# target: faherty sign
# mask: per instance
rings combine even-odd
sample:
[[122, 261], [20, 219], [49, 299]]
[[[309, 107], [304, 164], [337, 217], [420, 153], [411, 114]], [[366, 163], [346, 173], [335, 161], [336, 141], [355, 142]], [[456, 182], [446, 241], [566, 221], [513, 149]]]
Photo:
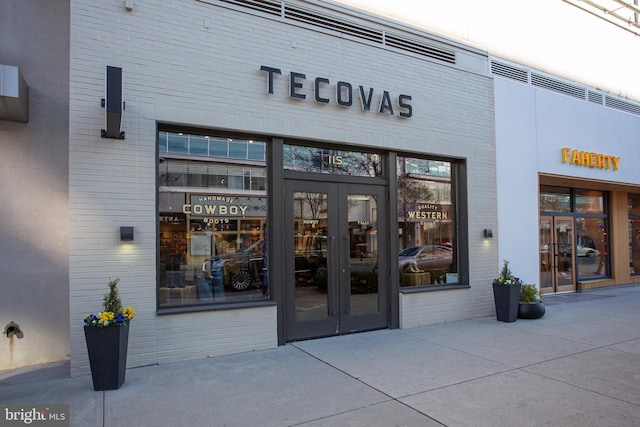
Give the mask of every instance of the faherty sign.
[[617, 157], [609, 155], [586, 151], [582, 151], [565, 147], [562, 150], [562, 162], [582, 166], [601, 169], [611, 169], [615, 171], [619, 169], [620, 157]]
[[[333, 103], [343, 107], [350, 107], [357, 103], [353, 100], [357, 97], [362, 110], [375, 112], [392, 116], [396, 115], [402, 118], [408, 118], [412, 117], [413, 110], [410, 102], [413, 98], [409, 95], [401, 94], [394, 96], [385, 90], [379, 90], [361, 85], [354, 85], [350, 82], [342, 81], [332, 82], [329, 78], [321, 77], [309, 78], [303, 73], [291, 71], [288, 78], [289, 97], [293, 99], [307, 100], [307, 96], [304, 92], [311, 89], [313, 93], [313, 100], [318, 103], [326, 104]], [[266, 72], [267, 93], [274, 94], [274, 80], [278, 78], [283, 74], [281, 69], [262, 65], [260, 70]]]

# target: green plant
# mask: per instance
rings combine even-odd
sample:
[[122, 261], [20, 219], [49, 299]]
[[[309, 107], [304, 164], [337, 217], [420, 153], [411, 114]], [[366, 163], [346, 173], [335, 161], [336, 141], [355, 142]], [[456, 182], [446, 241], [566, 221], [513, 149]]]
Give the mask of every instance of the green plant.
[[538, 294], [538, 290], [536, 286], [531, 284], [522, 284], [519, 302], [528, 303], [539, 302], [540, 300]]
[[112, 280], [110, 279], [108, 284], [109, 288], [109, 293], [104, 296], [103, 302], [104, 310], [93, 314], [87, 314], [84, 319], [84, 326], [100, 327], [104, 327], [112, 325], [121, 325], [133, 319], [136, 313], [134, 309], [129, 306], [123, 309], [122, 305], [117, 287], [119, 279]]
[[117, 287], [119, 279], [112, 280], [110, 279], [108, 284], [109, 288], [109, 294], [105, 295], [103, 300], [103, 304], [105, 311], [118, 312], [122, 309], [122, 304], [119, 295]]
[[493, 283], [496, 284], [511, 285], [515, 285], [522, 284], [522, 281], [518, 277], [514, 277], [509, 267], [509, 261], [504, 260], [502, 269], [498, 278], [494, 279]]

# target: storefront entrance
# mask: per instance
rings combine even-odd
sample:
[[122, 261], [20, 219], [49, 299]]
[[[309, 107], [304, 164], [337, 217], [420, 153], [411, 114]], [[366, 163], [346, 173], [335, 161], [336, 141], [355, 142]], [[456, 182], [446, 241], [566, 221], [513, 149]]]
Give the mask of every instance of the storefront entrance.
[[367, 330], [389, 327], [388, 293], [389, 287], [386, 212], [385, 186], [319, 181], [285, 180], [285, 224], [289, 224], [291, 234], [287, 237], [284, 250], [285, 286], [285, 335], [287, 341], [335, 335]]
[[576, 287], [575, 276], [575, 270], [574, 241], [575, 237], [573, 225], [574, 217], [550, 216], [544, 216], [540, 218], [539, 236], [540, 242], [540, 293], [548, 293], [570, 291], [575, 291]]

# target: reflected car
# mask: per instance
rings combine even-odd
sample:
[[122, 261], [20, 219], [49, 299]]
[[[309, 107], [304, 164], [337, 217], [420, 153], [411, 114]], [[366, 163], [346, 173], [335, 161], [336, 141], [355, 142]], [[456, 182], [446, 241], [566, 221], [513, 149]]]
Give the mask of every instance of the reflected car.
[[580, 257], [594, 257], [600, 255], [600, 251], [596, 249], [590, 247], [586, 247], [579, 245], [578, 244], [576, 248], [577, 256]]
[[439, 245], [425, 245], [409, 247], [401, 251], [398, 258], [399, 268], [401, 272], [413, 266], [420, 270], [424, 270], [447, 269], [453, 262], [453, 252], [450, 247]]
[[264, 248], [264, 241], [260, 240], [251, 246], [243, 250], [239, 253], [221, 255], [207, 260], [203, 265], [203, 271], [206, 277], [214, 278], [218, 274], [220, 275], [225, 288], [228, 288], [234, 291], [242, 291], [252, 287], [260, 287], [265, 285], [264, 280], [265, 267]]

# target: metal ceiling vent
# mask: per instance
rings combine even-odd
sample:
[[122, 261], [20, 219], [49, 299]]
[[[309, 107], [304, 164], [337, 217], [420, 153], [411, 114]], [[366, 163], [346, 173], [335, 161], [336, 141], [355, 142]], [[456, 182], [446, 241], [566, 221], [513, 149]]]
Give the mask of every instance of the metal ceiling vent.
[[[456, 51], [446, 49], [403, 36], [390, 33], [352, 21], [344, 20], [339, 17], [292, 5], [287, 2], [272, 0], [219, 0], [217, 2], [246, 8], [274, 16], [278, 16], [285, 21], [291, 21], [313, 27], [331, 31], [401, 51], [407, 52], [450, 64], [456, 64]], [[213, 0], [199, 0], [212, 4]]]

